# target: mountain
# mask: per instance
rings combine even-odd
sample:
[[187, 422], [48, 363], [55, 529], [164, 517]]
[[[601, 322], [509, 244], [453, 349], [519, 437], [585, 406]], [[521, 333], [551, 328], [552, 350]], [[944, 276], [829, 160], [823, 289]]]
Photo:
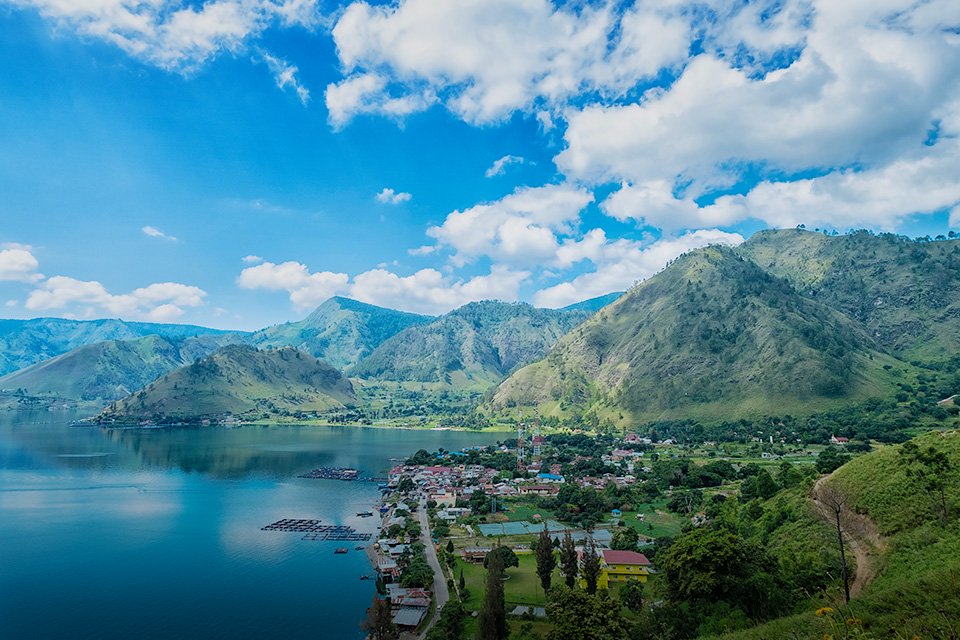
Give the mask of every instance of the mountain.
[[256, 332], [250, 336], [250, 344], [261, 347], [275, 347], [290, 346], [306, 352], [339, 368], [345, 368], [358, 362], [386, 340], [407, 328], [432, 322], [433, 318], [376, 306], [341, 297], [333, 297], [322, 304], [304, 320], [273, 326]]
[[879, 351], [872, 338], [851, 319], [819, 303], [800, 296], [786, 281], [772, 276], [726, 247], [709, 247], [683, 255], [663, 271], [635, 287], [560, 340], [545, 359], [519, 370], [500, 385], [486, 409], [496, 411], [539, 403], [541, 414], [571, 417], [586, 413], [615, 423], [683, 417], [718, 418], [809, 413], [839, 403], [892, 394], [895, 384], [910, 367]]
[[100, 421], [136, 422], [147, 419], [159, 422], [184, 421], [190, 422], [230, 414], [248, 419], [284, 416], [323, 411], [354, 403], [355, 397], [351, 383], [338, 370], [306, 353], [290, 347], [262, 350], [246, 345], [229, 345], [195, 363], [175, 370], [151, 383], [138, 392], [110, 405], [99, 416]]
[[186, 338], [166, 338], [154, 335], [130, 340], [109, 340], [79, 347], [68, 352], [30, 366], [0, 378], [0, 389], [21, 389], [28, 395], [89, 402], [117, 400], [139, 389], [162, 375], [205, 356], [230, 343], [243, 340], [240, 334], [212, 334]]
[[541, 358], [565, 333], [589, 317], [587, 310], [569, 312], [535, 308], [528, 304], [485, 301], [467, 304], [427, 324], [409, 328], [386, 341], [349, 371], [352, 376], [385, 380], [441, 383], [460, 388], [484, 388], [498, 382], [515, 369]]
[[945, 360], [960, 352], [960, 240], [915, 240], [891, 234], [873, 234], [864, 230], [840, 236], [831, 236], [797, 229], [761, 231], [755, 234], [737, 251], [771, 273], [787, 280], [802, 294], [840, 311], [860, 322], [882, 347], [901, 358], [911, 361], [935, 362]]
[[623, 295], [624, 291], [619, 291], [600, 296], [569, 305], [560, 309], [562, 311], [583, 311], [596, 312], [613, 302]]
[[155, 335], [171, 339], [203, 335], [222, 335], [230, 332], [197, 326], [187, 325], [129, 322], [113, 319], [82, 321], [54, 318], [40, 318], [27, 320], [0, 319], [0, 375], [15, 371], [82, 346], [110, 340], [126, 340]]

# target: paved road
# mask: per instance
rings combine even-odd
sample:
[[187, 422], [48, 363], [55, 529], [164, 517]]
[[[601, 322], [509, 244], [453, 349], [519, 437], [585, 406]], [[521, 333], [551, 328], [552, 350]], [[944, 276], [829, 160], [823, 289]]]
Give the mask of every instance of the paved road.
[[420, 638], [424, 638], [438, 619], [442, 608], [449, 599], [449, 592], [445, 576], [441, 568], [430, 533], [426, 503], [421, 502], [418, 512], [419, 522], [422, 530], [421, 539], [426, 548], [426, 558], [434, 573], [433, 590], [436, 605], [434, 614], [428, 625], [424, 628]]

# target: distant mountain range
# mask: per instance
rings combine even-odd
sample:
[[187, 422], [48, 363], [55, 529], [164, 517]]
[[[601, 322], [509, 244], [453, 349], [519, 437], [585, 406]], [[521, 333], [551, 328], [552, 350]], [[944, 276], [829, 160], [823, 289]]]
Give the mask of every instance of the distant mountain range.
[[153, 335], [174, 339], [205, 335], [220, 335], [228, 333], [237, 333], [189, 325], [146, 323], [109, 319], [82, 321], [54, 318], [40, 318], [27, 320], [0, 319], [0, 375], [15, 371], [82, 346], [110, 340], [128, 340]]
[[117, 420], [126, 423], [144, 420], [160, 422], [193, 421], [204, 418], [215, 419], [226, 414], [246, 419], [287, 416], [325, 411], [354, 403], [356, 399], [351, 382], [336, 369], [306, 353], [290, 347], [262, 350], [246, 345], [230, 345], [194, 363], [178, 369], [152, 382], [141, 390], [108, 406], [99, 417], [101, 421]]
[[[339, 372], [376, 391], [378, 406], [396, 413], [398, 400], [417, 407], [416, 393], [460, 393], [459, 399], [486, 396], [481, 411], [488, 416], [513, 415], [517, 407], [538, 408], [543, 415], [617, 425], [685, 417], [713, 420], [788, 414], [802, 415], [900, 393], [906, 383], [951, 367], [960, 352], [960, 240], [924, 241], [864, 232], [833, 236], [799, 230], [761, 231], [738, 248], [710, 247], [692, 251], [625, 293], [614, 293], [554, 311], [520, 303], [476, 302], [436, 318], [387, 309], [340, 297], [331, 298], [303, 320], [244, 334], [193, 327], [103, 320], [90, 322], [63, 320], [0, 321], [0, 366], [19, 370], [0, 378], [0, 393], [16, 393], [21, 406], [35, 406], [47, 399], [79, 400], [99, 406], [116, 400], [107, 415], [209, 415], [214, 411], [287, 415], [372, 402], [373, 395], [358, 399]], [[313, 375], [320, 385], [312, 393], [303, 382]]]

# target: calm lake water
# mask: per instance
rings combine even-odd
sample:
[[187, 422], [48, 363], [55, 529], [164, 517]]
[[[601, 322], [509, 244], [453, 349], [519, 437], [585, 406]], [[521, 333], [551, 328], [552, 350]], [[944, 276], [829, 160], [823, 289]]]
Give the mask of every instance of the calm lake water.
[[[302, 541], [299, 534], [261, 531], [260, 527], [282, 518], [314, 518], [375, 533], [375, 518], [357, 518], [357, 511], [373, 510], [379, 496], [375, 483], [299, 479], [295, 476], [318, 466], [354, 467], [380, 476], [392, 459], [420, 449], [457, 448], [494, 442], [494, 435], [332, 427], [263, 427], [105, 431], [95, 428], [69, 427], [70, 415], [0, 413], [0, 637], [7, 639], [296, 638], [349, 639], [362, 637], [358, 624], [374, 593], [373, 582], [358, 579], [372, 572], [364, 554], [348, 543]], [[350, 553], [336, 556], [333, 548], [349, 544]]]

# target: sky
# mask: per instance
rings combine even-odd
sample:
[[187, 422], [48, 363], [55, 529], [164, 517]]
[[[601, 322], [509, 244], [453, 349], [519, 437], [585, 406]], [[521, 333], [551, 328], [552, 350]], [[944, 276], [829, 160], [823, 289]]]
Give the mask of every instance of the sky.
[[299, 0], [0, 0], [0, 301], [2, 317], [116, 317], [249, 330], [300, 318], [333, 294], [424, 314], [440, 314], [473, 300], [497, 299], [557, 307], [632, 286], [687, 250], [710, 244], [737, 244], [763, 228], [858, 229], [936, 236], [960, 229], [960, 6], [956, 0], [664, 0], [644, 2], [551, 2], [547, 0], [404, 0], [388, 3]]

